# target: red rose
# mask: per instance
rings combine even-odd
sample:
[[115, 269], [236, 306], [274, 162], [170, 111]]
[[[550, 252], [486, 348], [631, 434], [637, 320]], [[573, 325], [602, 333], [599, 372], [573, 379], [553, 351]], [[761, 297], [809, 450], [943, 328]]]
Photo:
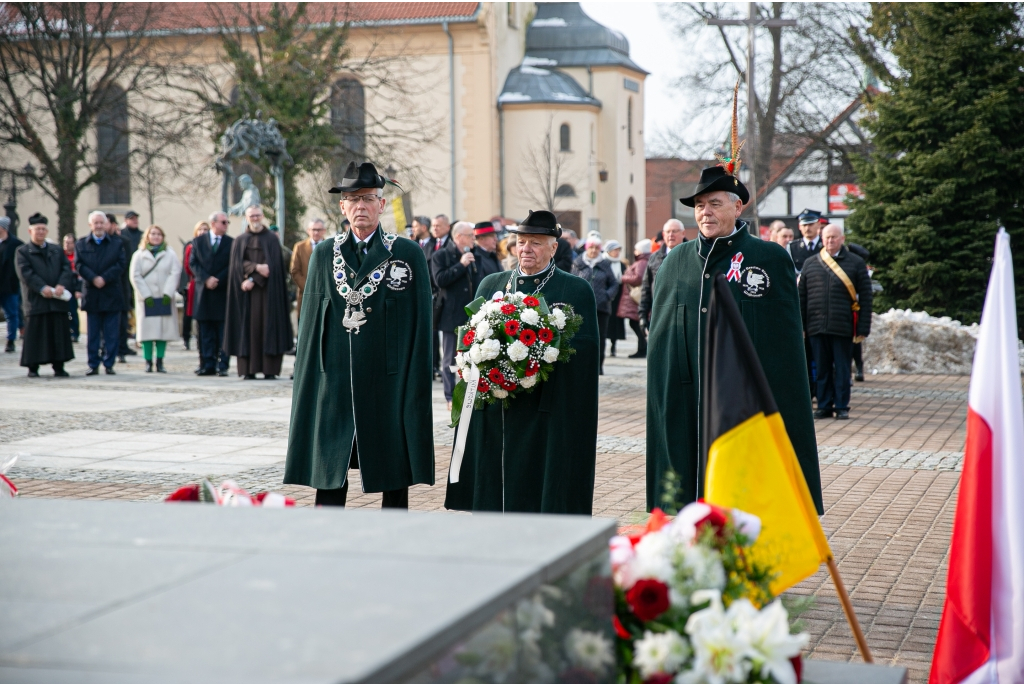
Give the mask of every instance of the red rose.
[[510, 336], [515, 337], [518, 333], [520, 329], [521, 325], [519, 321], [515, 320], [511, 320], [506, 322], [504, 328], [506, 334]]
[[462, 341], [464, 346], [468, 346], [472, 345], [475, 339], [475, 331], [471, 329], [464, 334]]
[[516, 309], [515, 305], [511, 304], [505, 304], [501, 306], [501, 313], [507, 315], [511, 315], [515, 313]]
[[501, 371], [496, 367], [490, 370], [487, 375], [490, 380], [494, 383], [500, 385], [505, 381], [504, 377]]
[[490, 385], [485, 378], [480, 378], [478, 382], [478, 392], [488, 392], [490, 389]]
[[631, 635], [625, 628], [621, 622], [617, 615], [613, 615], [612, 621], [615, 632], [619, 638], [626, 640], [632, 639]]
[[527, 364], [525, 371], [525, 375], [528, 377], [535, 375], [538, 373], [540, 366], [535, 360], [530, 360]]
[[535, 332], [531, 330], [527, 329], [522, 332], [519, 337], [519, 341], [528, 347], [532, 346], [537, 340], [537, 336]]
[[795, 656], [790, 658], [790, 661], [794, 668], [796, 676], [796, 682], [802, 682], [802, 658], [800, 654], [798, 654]]
[[626, 594], [626, 599], [636, 616], [643, 621], [654, 620], [668, 609], [670, 604], [668, 587], [660, 581], [652, 579], [640, 579]]
[[526, 296], [523, 301], [523, 304], [528, 307], [536, 307], [540, 305], [539, 301], [536, 297], [530, 296]]
[[716, 536], [720, 538], [724, 535], [724, 531], [728, 518], [728, 510], [706, 502], [700, 498], [701, 503], [706, 505], [710, 508], [710, 512], [703, 518], [695, 523], [696, 530], [700, 531], [704, 525], [710, 525], [714, 529]]
[[674, 678], [673, 674], [659, 672], [651, 675], [643, 682], [649, 684], [661, 684], [672, 683]]
[[546, 343], [550, 343], [553, 339], [554, 335], [552, 331], [548, 328], [541, 328], [538, 332], [538, 337], [541, 342]]

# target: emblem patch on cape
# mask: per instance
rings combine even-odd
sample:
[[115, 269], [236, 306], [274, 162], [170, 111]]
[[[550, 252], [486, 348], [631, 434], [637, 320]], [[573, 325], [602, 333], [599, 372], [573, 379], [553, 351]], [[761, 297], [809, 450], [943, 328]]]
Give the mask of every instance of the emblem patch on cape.
[[390, 290], [397, 291], [403, 291], [408, 287], [412, 280], [412, 269], [406, 262], [399, 260], [393, 260], [388, 265], [385, 277], [385, 283]]
[[760, 297], [764, 295], [770, 287], [770, 278], [763, 268], [756, 266], [749, 266], [743, 270], [740, 280], [740, 287], [747, 296], [752, 297]]

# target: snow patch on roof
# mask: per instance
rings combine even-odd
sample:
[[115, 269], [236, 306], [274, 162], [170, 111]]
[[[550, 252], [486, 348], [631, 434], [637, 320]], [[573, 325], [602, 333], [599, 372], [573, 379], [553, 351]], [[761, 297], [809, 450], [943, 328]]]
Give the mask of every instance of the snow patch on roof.
[[520, 72], [524, 74], [534, 75], [539, 76], [547, 76], [551, 75], [551, 71], [530, 66], [524, 64], [524, 65], [520, 67]]
[[564, 19], [555, 17], [550, 18], [536, 19], [531, 23], [531, 27], [566, 27], [567, 23]]
[[522, 65], [527, 66], [557, 66], [557, 60], [543, 57], [537, 57], [526, 55], [522, 61]]
[[552, 94], [554, 99], [562, 101], [572, 101], [577, 102], [584, 101], [588, 98], [579, 97], [579, 96], [564, 93], [557, 92]]
[[499, 96], [498, 101], [503, 103], [506, 102], [525, 102], [532, 101], [532, 99], [529, 95], [519, 92], [506, 92], [508, 93], [503, 93]]

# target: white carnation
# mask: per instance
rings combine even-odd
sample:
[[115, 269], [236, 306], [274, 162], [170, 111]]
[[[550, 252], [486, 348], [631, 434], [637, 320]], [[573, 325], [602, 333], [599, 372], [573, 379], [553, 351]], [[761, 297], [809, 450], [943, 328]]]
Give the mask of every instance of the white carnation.
[[532, 376], [527, 376], [519, 380], [520, 385], [524, 388], [530, 388], [536, 385], [538, 378], [537, 374]]
[[519, 291], [514, 293], [510, 296], [520, 301], [521, 301], [526, 298], [526, 293]]
[[653, 578], [668, 584], [672, 579], [674, 574], [672, 561], [675, 550], [675, 542], [662, 530], [645, 534], [636, 545], [634, 551], [636, 556], [632, 563], [635, 578]]
[[566, 652], [571, 662], [576, 666], [598, 674], [615, 663], [611, 640], [597, 632], [582, 630], [574, 627], [567, 635], [565, 641]]
[[482, 307], [472, 317], [470, 320], [470, 326], [474, 327], [486, 318], [486, 313]]
[[659, 673], [674, 674], [683, 666], [690, 654], [690, 647], [685, 638], [672, 630], [662, 633], [654, 633], [650, 631], [645, 631], [644, 637], [634, 642], [634, 663], [640, 671], [642, 677], [646, 679]]
[[490, 391], [494, 397], [499, 399], [503, 399], [508, 396], [508, 392], [505, 390], [495, 385], [492, 385]]
[[526, 358], [529, 353], [529, 348], [520, 341], [517, 340], [508, 346], [507, 351], [508, 357], [514, 362], [520, 361]]
[[463, 369], [469, 366], [462, 351], [455, 354], [455, 363], [459, 369]]
[[557, 361], [560, 352], [557, 347], [549, 346], [544, 352], [542, 357], [543, 361], [549, 363], [553, 363]]
[[485, 315], [488, 315], [500, 312], [501, 303], [493, 301], [490, 301], [481, 306], [480, 311], [485, 313]]
[[480, 343], [474, 343], [469, 350], [469, 355], [472, 362], [476, 364], [480, 364], [484, 359], [482, 355], [482, 348]]
[[481, 350], [481, 356], [482, 360], [492, 360], [499, 356], [501, 349], [501, 345], [496, 339], [489, 339], [480, 344]]
[[536, 310], [532, 309], [526, 309], [521, 312], [520, 318], [523, 322], [532, 326], [537, 326], [540, 322], [540, 316]]
[[490, 337], [493, 331], [493, 330], [486, 320], [481, 322], [476, 326], [475, 330], [477, 339], [484, 340]]
[[562, 331], [566, 323], [566, 317], [562, 309], [556, 308], [551, 311], [550, 318], [555, 327]]

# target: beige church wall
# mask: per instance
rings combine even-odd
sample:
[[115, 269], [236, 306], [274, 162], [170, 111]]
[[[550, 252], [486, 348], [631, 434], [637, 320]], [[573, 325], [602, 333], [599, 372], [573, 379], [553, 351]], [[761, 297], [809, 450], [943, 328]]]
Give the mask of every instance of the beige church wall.
[[570, 146], [572, 151], [564, 156], [566, 163], [558, 182], [572, 184], [576, 191], [576, 198], [556, 198], [555, 211], [581, 211], [581, 231], [586, 232], [590, 219], [599, 218], [598, 205], [590, 203], [592, 191], [599, 199], [602, 190], [597, 182], [597, 169], [593, 163], [594, 155], [592, 130], [596, 130], [599, 113], [594, 106], [562, 106], [539, 104], [506, 104], [504, 109], [505, 125], [505, 215], [516, 220], [524, 219], [529, 211], [544, 208], [537, 199], [530, 199], [530, 188], [534, 195], [540, 195], [543, 182], [529, 167], [529, 155], [531, 150], [539, 154], [546, 130], [551, 132], [552, 153], [558, 155], [560, 126], [565, 123], [570, 126]]

